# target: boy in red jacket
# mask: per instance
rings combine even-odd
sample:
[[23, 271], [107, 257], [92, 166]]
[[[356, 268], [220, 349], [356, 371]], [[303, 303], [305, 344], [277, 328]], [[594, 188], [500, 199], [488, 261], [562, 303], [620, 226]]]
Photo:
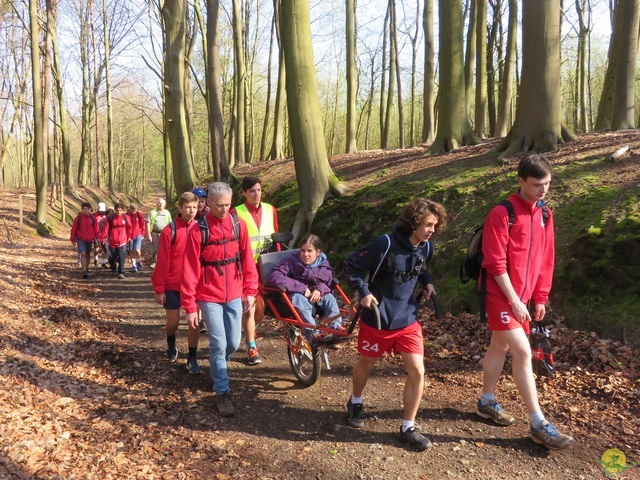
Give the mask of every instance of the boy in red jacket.
[[105, 220], [104, 226], [110, 253], [110, 258], [109, 260], [111, 271], [115, 273], [116, 269], [116, 259], [118, 263], [118, 279], [124, 279], [124, 268], [126, 257], [126, 247], [128, 242], [131, 238], [131, 224], [127, 215], [124, 213], [125, 209], [123, 204], [119, 202], [114, 205], [114, 213], [108, 216]]
[[[178, 350], [176, 346], [176, 334], [179, 328], [180, 312], [180, 290], [182, 278], [182, 269], [186, 242], [191, 229], [198, 230], [197, 222], [194, 220], [198, 210], [198, 199], [192, 192], [185, 192], [180, 197], [178, 203], [179, 214], [172, 223], [175, 227], [165, 228], [160, 235], [156, 267], [152, 275], [151, 279], [155, 293], [155, 301], [165, 308], [167, 320], [165, 326], [167, 337], [167, 355], [170, 361], [175, 361], [178, 356]], [[200, 335], [199, 328], [193, 328], [190, 323], [187, 336], [189, 349], [187, 363], [187, 372], [194, 374], [202, 373], [197, 361], [196, 353]]]
[[82, 210], [75, 219], [73, 223], [70, 237], [70, 241], [77, 246], [77, 249], [80, 256], [81, 263], [84, 273], [83, 278], [89, 278], [89, 263], [94, 241], [98, 235], [97, 222], [91, 213], [91, 204], [85, 201], [81, 206]]
[[518, 181], [521, 188], [508, 199], [513, 206], [515, 217], [511, 226], [506, 206], [498, 205], [490, 211], [484, 224], [482, 245], [483, 259], [482, 267], [486, 269], [486, 312], [492, 340], [483, 360], [483, 388], [477, 404], [477, 414], [500, 425], [507, 426], [513, 424], [515, 419], [503, 410], [494, 397], [497, 383], [500, 378], [508, 350], [512, 356], [512, 376], [529, 414], [531, 423], [530, 435], [534, 442], [544, 445], [550, 449], [562, 449], [571, 445], [573, 438], [560, 432], [545, 419], [540, 407], [531, 363], [532, 353], [527, 335], [531, 318], [528, 308], [529, 301], [533, 300], [534, 308], [533, 319], [540, 321], [544, 318], [553, 275], [554, 261], [554, 236], [553, 217], [549, 210], [546, 223], [542, 211], [548, 209], [545, 205], [544, 198], [549, 188], [551, 179], [551, 167], [543, 155], [533, 154], [523, 158], [518, 165]]
[[234, 409], [230, 395], [227, 361], [238, 348], [241, 338], [242, 313], [253, 307], [258, 285], [258, 276], [245, 221], [229, 214], [233, 192], [227, 183], [217, 182], [209, 186], [208, 199], [210, 211], [201, 222], [206, 225], [209, 237], [203, 249], [200, 229], [195, 228], [190, 231], [185, 250], [181, 291], [181, 304], [186, 313], [191, 328], [198, 328], [198, 318], [197, 309], [199, 305], [207, 327], [209, 341], [210, 373], [213, 381], [218, 413], [222, 416], [234, 416]]

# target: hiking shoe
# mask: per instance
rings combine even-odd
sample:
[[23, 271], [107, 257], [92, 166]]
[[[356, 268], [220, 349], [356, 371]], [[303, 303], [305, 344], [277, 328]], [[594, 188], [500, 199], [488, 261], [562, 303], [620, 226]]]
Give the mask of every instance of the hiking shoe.
[[573, 443], [574, 439], [568, 435], [560, 433], [554, 425], [550, 423], [545, 424], [538, 429], [534, 429], [532, 425], [530, 432], [530, 438], [536, 443], [543, 445], [549, 449], [554, 450], [560, 450], [568, 447]]
[[89, 278], [89, 276], [90, 276], [88, 271], [85, 271], [83, 275], [84, 280], [85, 279]]
[[178, 356], [178, 348], [174, 344], [173, 348], [167, 346], [166, 352], [168, 357], [169, 361], [173, 362], [177, 360]]
[[508, 426], [512, 425], [515, 421], [514, 417], [506, 413], [500, 406], [497, 402], [492, 403], [494, 404], [482, 405], [479, 399], [478, 401], [476, 414], [483, 418], [492, 420], [495, 423], [502, 426]]
[[194, 357], [188, 359], [186, 366], [186, 370], [191, 374], [198, 374], [202, 373], [202, 369], [201, 368], [198, 364], [197, 359]]
[[400, 438], [410, 447], [420, 451], [423, 451], [433, 446], [429, 439], [420, 433], [416, 427], [409, 427], [406, 431], [402, 432], [402, 427], [400, 427]]
[[133, 272], [137, 272], [137, 266], [135, 265], [131, 267], [131, 271]]
[[125, 275], [123, 273], [119, 273], [118, 276], [119, 279], [125, 279]]
[[143, 270], [143, 267], [141, 261], [137, 261], [136, 267], [137, 265], [137, 271], [139, 272]]
[[98, 260], [96, 259], [94, 259], [94, 267], [97, 267], [98, 265]]
[[350, 398], [347, 403], [347, 408], [349, 415], [348, 421], [349, 425], [355, 428], [364, 428], [364, 418], [363, 403], [352, 403]]
[[258, 351], [257, 347], [253, 347], [248, 349], [248, 364], [253, 366], [261, 363], [261, 359], [258, 353]]
[[103, 268], [105, 269], [110, 267], [106, 264], [108, 263], [102, 263], [102, 268]]
[[206, 334], [207, 332], [207, 330], [205, 322], [204, 323], [203, 319], [200, 319], [199, 322], [199, 330], [200, 334]]
[[216, 404], [219, 415], [226, 417], [230, 417], [234, 415], [235, 411], [231, 398], [230, 391], [225, 392], [227, 393], [221, 394], [216, 394]]

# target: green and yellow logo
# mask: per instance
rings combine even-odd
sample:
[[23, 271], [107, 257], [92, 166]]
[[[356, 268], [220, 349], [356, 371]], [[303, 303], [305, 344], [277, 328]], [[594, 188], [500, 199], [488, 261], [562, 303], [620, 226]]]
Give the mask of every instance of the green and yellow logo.
[[636, 463], [626, 464], [626, 457], [623, 451], [616, 448], [612, 448], [605, 451], [601, 458], [600, 462], [607, 476], [613, 478], [617, 477], [622, 472], [635, 465]]

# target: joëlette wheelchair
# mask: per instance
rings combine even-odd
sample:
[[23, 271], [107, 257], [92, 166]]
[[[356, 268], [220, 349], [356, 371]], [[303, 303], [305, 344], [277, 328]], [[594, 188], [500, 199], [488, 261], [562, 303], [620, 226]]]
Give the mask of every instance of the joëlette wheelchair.
[[[315, 317], [317, 321], [315, 326], [305, 323], [293, 305], [286, 291], [276, 286], [269, 285], [268, 278], [272, 269], [283, 259], [298, 251], [286, 248], [278, 252], [261, 253], [258, 259], [259, 287], [257, 299], [258, 309], [263, 311], [256, 314], [256, 322], [264, 314], [269, 315], [285, 324], [283, 336], [285, 340], [290, 365], [298, 381], [304, 386], [311, 386], [316, 383], [320, 375], [323, 360], [328, 370], [330, 370], [329, 357], [329, 350], [338, 343], [344, 342], [352, 338], [354, 329], [358, 322], [360, 309], [347, 296], [335, 279], [333, 293], [338, 303], [341, 317], [349, 319], [349, 324], [345, 331], [329, 328], [326, 323], [334, 319], [327, 319], [321, 323], [322, 316], [321, 312], [316, 312]], [[280, 232], [272, 235], [272, 243], [265, 248], [271, 247], [275, 243], [284, 245], [292, 240], [293, 236], [292, 232]], [[317, 333], [310, 342], [304, 334], [304, 329], [313, 328]]]

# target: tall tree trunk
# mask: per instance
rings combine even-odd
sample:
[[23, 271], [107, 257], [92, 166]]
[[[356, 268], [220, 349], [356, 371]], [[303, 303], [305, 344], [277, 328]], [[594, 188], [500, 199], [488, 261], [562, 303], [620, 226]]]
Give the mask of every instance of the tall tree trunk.
[[48, 184], [53, 183], [54, 161], [50, 151], [51, 117], [52, 87], [51, 75], [52, 69], [52, 30], [54, 22], [52, 18], [52, 10], [53, 8], [51, 0], [46, 0], [46, 20], [44, 50], [43, 85], [43, 106], [43, 149], [45, 172], [45, 178]]
[[467, 114], [465, 104], [465, 86], [463, 57], [462, 59], [463, 29], [462, 6], [457, 2], [441, 2], [439, 4], [439, 22], [440, 26], [439, 43], [439, 66], [438, 121], [438, 128], [436, 137], [429, 151], [431, 153], [437, 153], [452, 150], [460, 146], [477, 143], [478, 139], [473, 133]]
[[191, 69], [193, 54], [196, 41], [198, 37], [198, 25], [197, 20], [194, 15], [193, 29], [189, 28], [191, 19], [189, 12], [189, 6], [192, 2], [186, 2], [184, 12], [185, 38], [184, 79], [184, 88], [183, 92], [184, 96], [184, 108], [188, 135], [189, 137], [189, 160], [195, 174], [195, 152], [194, 148], [195, 140], [193, 120], [194, 100], [194, 91], [192, 82]]
[[476, 0], [476, 19], [477, 23], [476, 30], [476, 74], [475, 103], [474, 130], [477, 135], [481, 137], [485, 136], [486, 132], [487, 91], [487, 37], [486, 33], [487, 27], [487, 0]]
[[36, 192], [36, 216], [37, 222], [41, 225], [47, 224], [46, 183], [43, 144], [43, 124], [41, 66], [39, 42], [39, 33], [37, 4], [37, 0], [29, 0], [30, 33], [32, 76], [33, 98], [33, 154], [34, 176]]
[[[392, 10], [393, 10], [391, 29], [391, 46], [394, 53], [393, 57], [395, 61], [394, 62], [397, 85], [398, 109], [398, 124], [399, 128], [398, 135], [398, 148], [405, 149], [404, 127], [403, 103], [402, 94], [402, 86], [398, 48], [397, 31], [397, 17], [395, 0], [393, 0]], [[390, 70], [390, 77], [394, 72]]]
[[90, 155], [90, 105], [89, 94], [90, 90], [89, 69], [88, 46], [88, 10], [89, 6], [85, 5], [78, 11], [80, 22], [80, 56], [82, 75], [82, 94], [81, 117], [81, 150], [78, 167], [77, 183], [82, 185], [87, 183], [88, 166]]
[[516, 151], [534, 151], [543, 152], [557, 149], [557, 144], [576, 138], [571, 131], [562, 125], [560, 74], [560, 0], [523, 0], [523, 17], [528, 21], [523, 23], [523, 36], [522, 79], [519, 92], [519, 102], [515, 121], [509, 133], [497, 148], [497, 152], [502, 153], [501, 158]]
[[578, 45], [576, 75], [578, 98], [578, 115], [577, 128], [580, 133], [587, 133], [587, 79], [586, 62], [587, 44], [590, 25], [585, 23], [585, 16], [586, 0], [575, 0], [575, 6], [578, 19]]
[[191, 161], [191, 152], [184, 98], [185, 60], [185, 18], [186, 0], [178, 0], [171, 2], [165, 2], [162, 8], [166, 39], [165, 43], [166, 47], [164, 75], [164, 85], [166, 98], [165, 111], [167, 130], [171, 152], [173, 177], [176, 193], [180, 193], [192, 190], [195, 184], [195, 177]]
[[261, 138], [259, 158], [260, 161], [265, 160], [266, 156], [266, 142], [268, 131], [270, 117], [271, 107], [272, 75], [273, 44], [275, 44], [276, 30], [275, 26], [277, 22], [276, 12], [275, 9], [272, 18], [272, 23], [269, 47], [269, 54], [267, 68], [267, 83], [266, 88], [265, 111]]
[[640, 0], [626, 0], [617, 2], [614, 13], [614, 26], [610, 42], [607, 69], [604, 85], [598, 109], [598, 113], [595, 126], [595, 130], [616, 130], [634, 128], [635, 122], [635, 74], [637, 61], [638, 35], [640, 12]]
[[345, 153], [357, 153], [356, 130], [356, 107], [357, 81], [355, 64], [356, 44], [356, 33], [355, 29], [356, 21], [356, 9], [355, 0], [345, 0], [346, 12], [346, 25], [345, 29], [346, 43], [346, 68], [347, 90], [347, 110], [346, 133], [346, 144]]
[[415, 131], [416, 127], [415, 114], [416, 80], [417, 59], [418, 53], [418, 37], [420, 25], [420, 2], [416, 1], [416, 6], [415, 27], [414, 34], [410, 36], [412, 48], [411, 76], [410, 83], [410, 129], [409, 140], [411, 148], [416, 144]]
[[434, 96], [435, 86], [434, 82], [435, 76], [435, 58], [434, 35], [433, 6], [433, 0], [425, 0], [423, 15], [423, 26], [425, 42], [424, 74], [423, 91], [423, 118], [422, 141], [424, 145], [429, 146], [433, 143], [435, 132], [435, 125]]
[[466, 44], [466, 50], [464, 62], [464, 89], [465, 95], [464, 102], [466, 115], [470, 117], [471, 111], [471, 104], [476, 56], [476, 45], [477, 37], [476, 33], [477, 25], [477, 0], [469, 0], [469, 17], [467, 29]]
[[386, 88], [387, 60], [387, 45], [391, 42], [388, 42], [388, 27], [390, 16], [390, 9], [388, 4], [383, 25], [382, 61], [381, 66], [381, 81], [380, 94], [379, 113], [380, 135], [380, 148], [386, 148], [384, 141], [385, 134], [384, 134], [386, 123]]
[[495, 131], [496, 117], [496, 93], [497, 85], [496, 78], [499, 78], [499, 71], [494, 64], [494, 57], [498, 54], [498, 65], [501, 61], [500, 54], [501, 50], [498, 37], [501, 30], [502, 4], [502, 0], [491, 0], [489, 3], [492, 10], [492, 21], [488, 33], [488, 39], [486, 53], [487, 91], [487, 107], [489, 126], [487, 133], [492, 137]]
[[509, 14], [507, 40], [507, 45], [505, 57], [505, 62], [501, 80], [502, 87], [500, 91], [500, 96], [495, 131], [496, 136], [504, 137], [508, 132], [508, 121], [512, 106], [514, 74], [516, 47], [517, 23], [517, 17], [518, 7], [517, 0], [509, 0]]
[[246, 95], [246, 71], [244, 41], [244, 29], [242, 17], [241, 0], [232, 0], [233, 8], [233, 18], [234, 70], [235, 107], [236, 113], [235, 144], [235, 164], [240, 164], [248, 162], [245, 155], [246, 137], [245, 113]]
[[106, 97], [107, 119], [107, 140], [106, 145], [108, 173], [108, 189], [111, 193], [115, 193], [115, 160], [113, 157], [113, 113], [110, 68], [110, 59], [111, 45], [109, 37], [109, 22], [107, 8], [107, 0], [103, 0], [103, 16], [104, 32], [103, 37], [105, 52], [105, 81]]
[[232, 176], [227, 161], [224, 144], [223, 107], [222, 103], [223, 99], [222, 89], [220, 52], [219, 43], [220, 39], [219, 24], [219, 16], [220, 4], [219, 0], [207, 0], [207, 52], [208, 66], [206, 75], [209, 107], [209, 127], [211, 143], [211, 152], [214, 162], [214, 178], [219, 181], [229, 182]]
[[341, 195], [345, 192], [345, 187], [337, 178], [331, 168], [327, 157], [316, 84], [316, 75], [311, 37], [309, 5], [307, 0], [282, 0], [282, 10], [281, 23], [282, 41], [287, 67], [286, 81], [287, 89], [287, 101], [296, 175], [300, 196], [300, 206], [293, 226], [294, 242], [305, 232], [309, 231], [319, 208], [328, 194]]
[[389, 82], [386, 97], [386, 104], [384, 112], [384, 122], [382, 131], [381, 146], [382, 149], [389, 148], [390, 133], [391, 127], [391, 119], [393, 103], [393, 95], [395, 87], [395, 72], [396, 58], [393, 39], [394, 23], [393, 6], [396, 0], [388, 0], [389, 34], [389, 67], [388, 72]]

